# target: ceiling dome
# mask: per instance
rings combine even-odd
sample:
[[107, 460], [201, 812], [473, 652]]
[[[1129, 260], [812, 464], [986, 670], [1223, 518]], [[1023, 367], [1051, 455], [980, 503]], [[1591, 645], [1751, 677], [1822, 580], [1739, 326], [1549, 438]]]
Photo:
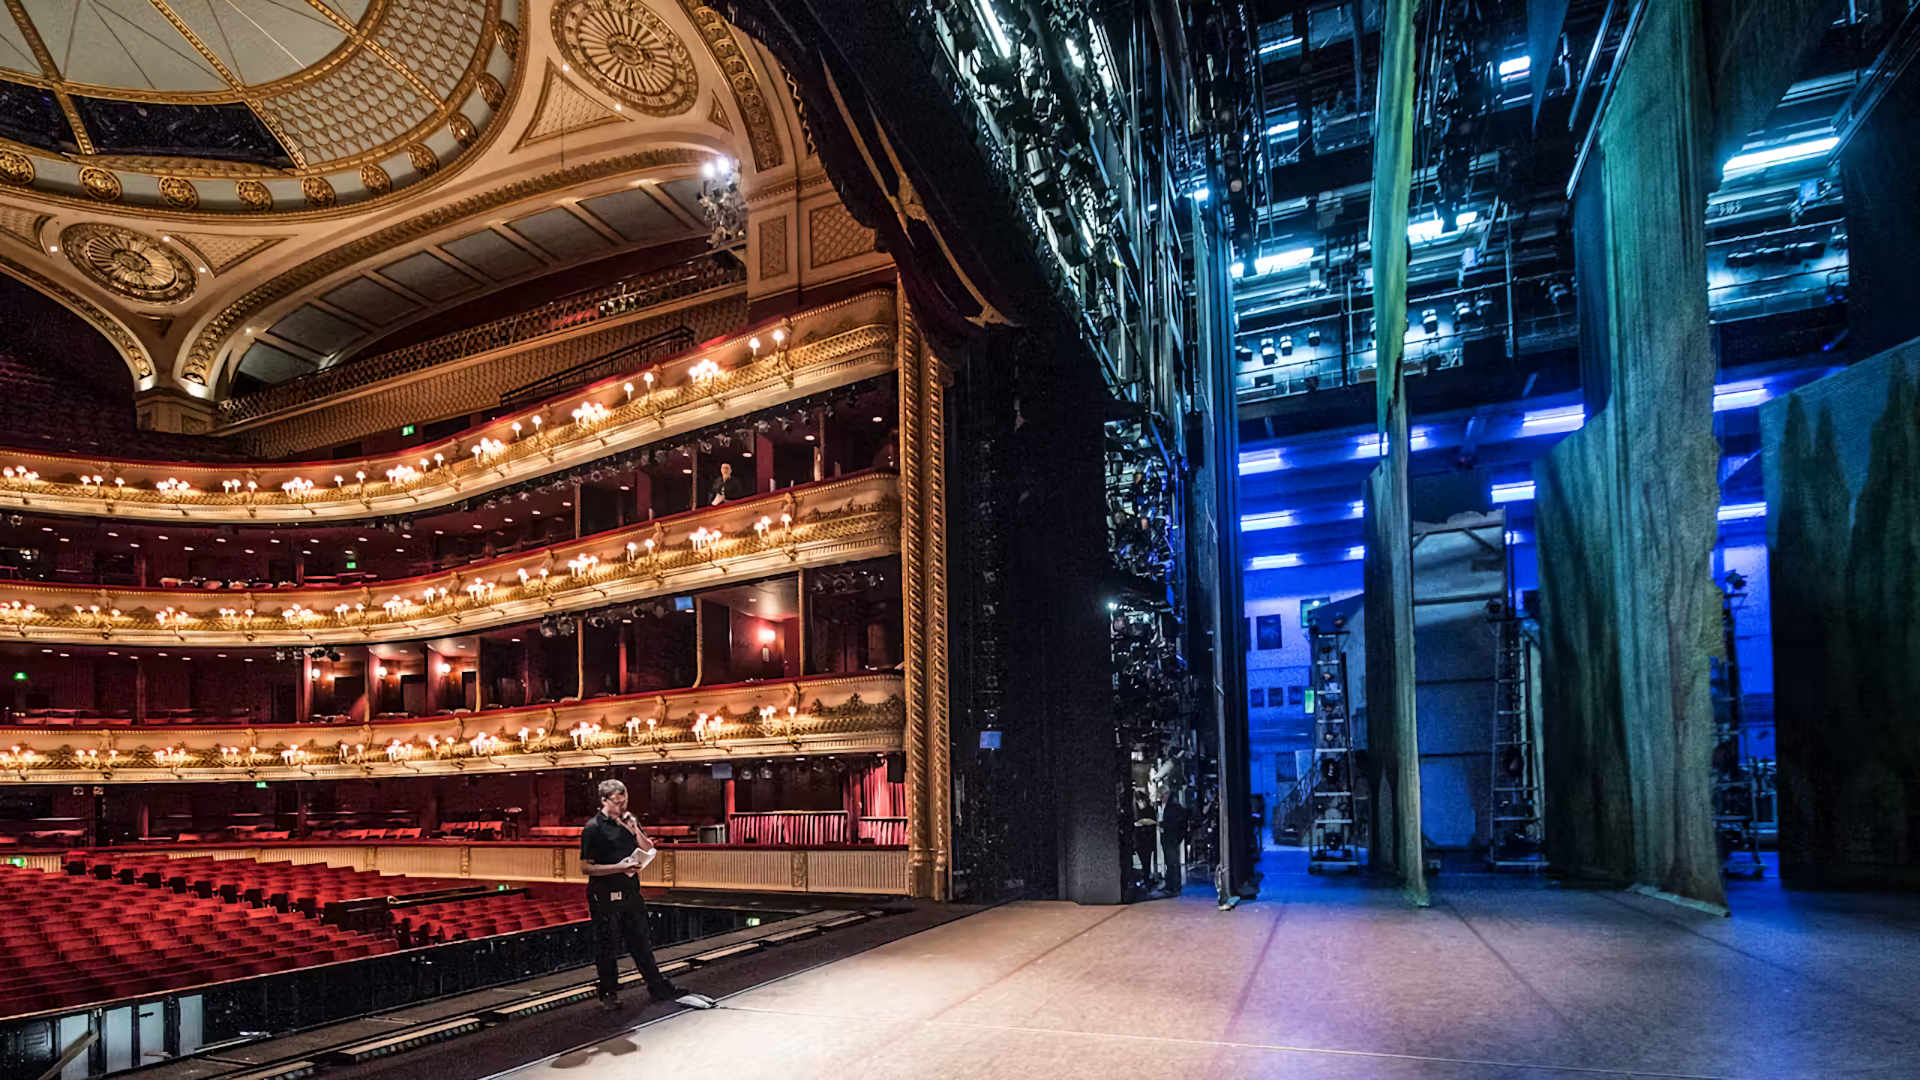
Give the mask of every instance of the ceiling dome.
[[439, 170], [474, 141], [514, 76], [517, 35], [502, 17], [518, 14], [517, 0], [15, 0], [0, 17], [0, 142], [5, 181], [104, 202], [143, 203], [171, 210], [251, 213], [319, 209], [378, 197]]

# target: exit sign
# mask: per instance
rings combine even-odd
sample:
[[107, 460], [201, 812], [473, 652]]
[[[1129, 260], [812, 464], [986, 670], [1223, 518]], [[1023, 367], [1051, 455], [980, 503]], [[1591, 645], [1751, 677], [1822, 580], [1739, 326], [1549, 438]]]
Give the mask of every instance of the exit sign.
[[414, 436], [416, 428], [412, 423], [402, 426], [401, 433], [402, 437]]

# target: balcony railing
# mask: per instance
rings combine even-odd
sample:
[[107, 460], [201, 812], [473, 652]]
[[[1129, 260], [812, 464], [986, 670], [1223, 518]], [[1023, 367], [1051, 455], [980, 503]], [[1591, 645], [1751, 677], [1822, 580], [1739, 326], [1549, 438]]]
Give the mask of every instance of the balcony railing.
[[227, 399], [218, 405], [219, 423], [230, 426], [287, 408], [445, 363], [708, 292], [738, 286], [746, 280], [743, 266], [730, 262], [723, 264], [704, 257], [694, 262], [624, 279], [611, 285], [572, 294], [522, 312], [289, 380], [257, 392]]
[[0, 782], [46, 783], [309, 779], [466, 774], [623, 764], [711, 761], [770, 754], [880, 753], [901, 750], [904, 720], [903, 676], [896, 671], [764, 681], [353, 724], [167, 728], [0, 728]]
[[698, 587], [720, 579], [737, 581], [812, 565], [824, 565], [898, 550], [899, 499], [896, 475], [874, 471], [703, 508], [433, 575], [357, 586], [209, 592], [17, 583], [0, 590], [0, 631], [24, 641], [172, 645], [306, 646], [325, 641], [395, 641], [458, 633]]
[[762, 409], [787, 400], [892, 370], [896, 325], [891, 291], [875, 291], [814, 309], [773, 326], [757, 327], [650, 367], [613, 377], [427, 445], [356, 460], [221, 465], [102, 459], [23, 451], [0, 452], [0, 505], [71, 514], [199, 523], [306, 523], [413, 514]]

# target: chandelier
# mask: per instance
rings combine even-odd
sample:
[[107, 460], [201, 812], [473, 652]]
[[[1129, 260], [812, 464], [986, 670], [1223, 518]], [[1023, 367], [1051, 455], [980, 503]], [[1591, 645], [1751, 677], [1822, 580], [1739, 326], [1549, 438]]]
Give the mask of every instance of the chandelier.
[[720, 158], [703, 165], [701, 193], [698, 201], [711, 228], [709, 243], [712, 248], [719, 249], [731, 246], [744, 238], [747, 224], [747, 207], [739, 189], [737, 170], [730, 159]]

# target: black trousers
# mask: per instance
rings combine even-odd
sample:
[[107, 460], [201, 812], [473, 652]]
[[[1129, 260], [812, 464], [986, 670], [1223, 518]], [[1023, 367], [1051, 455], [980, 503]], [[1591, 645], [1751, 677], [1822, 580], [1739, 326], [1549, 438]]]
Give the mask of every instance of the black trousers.
[[1180, 846], [1183, 838], [1176, 834], [1162, 834], [1161, 841], [1163, 859], [1166, 865], [1166, 878], [1164, 887], [1173, 892], [1181, 892], [1185, 883], [1185, 868], [1181, 860]]
[[673, 991], [673, 985], [661, 972], [652, 954], [645, 903], [637, 888], [624, 892], [622, 900], [612, 901], [589, 895], [589, 909], [592, 922], [599, 995], [604, 999], [617, 994], [618, 957], [623, 945], [642, 974], [652, 997], [663, 997]]

